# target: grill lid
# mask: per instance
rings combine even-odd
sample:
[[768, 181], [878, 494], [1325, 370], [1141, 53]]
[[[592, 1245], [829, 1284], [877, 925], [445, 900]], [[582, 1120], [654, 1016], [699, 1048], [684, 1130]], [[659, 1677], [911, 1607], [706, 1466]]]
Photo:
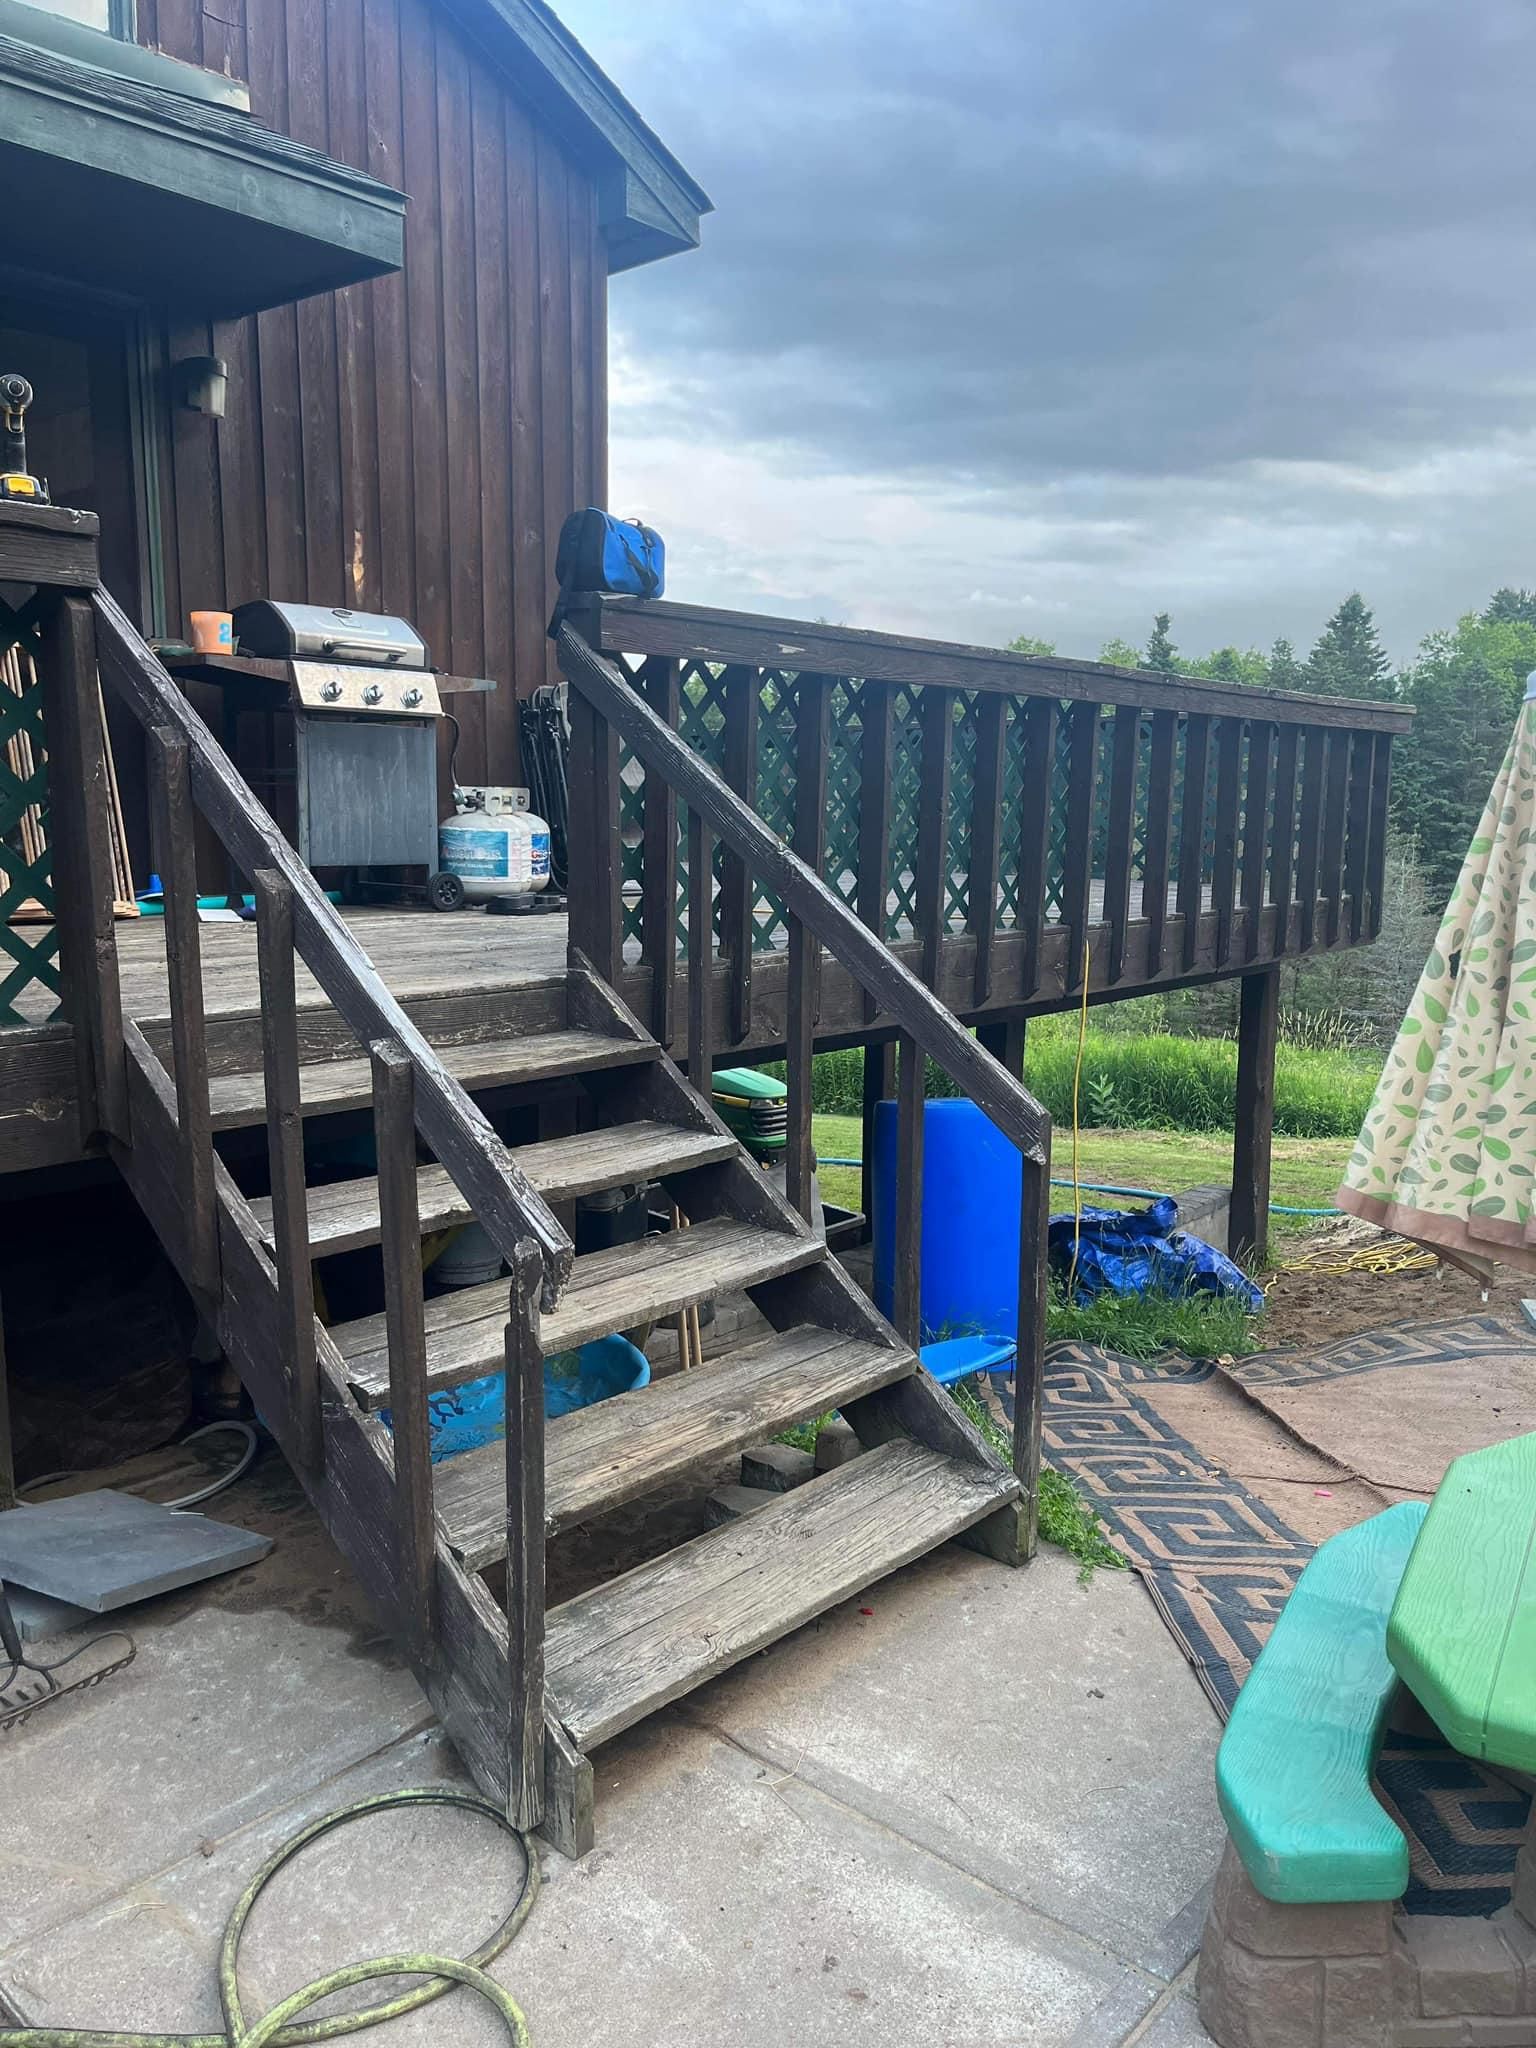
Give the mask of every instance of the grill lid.
[[310, 659], [330, 662], [419, 670], [429, 667], [426, 645], [411, 625], [402, 618], [339, 607], [289, 603], [267, 599], [243, 604], [233, 612], [233, 627], [242, 654], [265, 659]]

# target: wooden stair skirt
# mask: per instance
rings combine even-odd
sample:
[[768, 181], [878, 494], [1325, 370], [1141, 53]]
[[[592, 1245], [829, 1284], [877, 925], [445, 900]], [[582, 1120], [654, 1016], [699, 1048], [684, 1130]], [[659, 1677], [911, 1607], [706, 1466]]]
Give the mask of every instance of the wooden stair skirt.
[[[825, 1246], [744, 1157], [734, 1138], [617, 998], [585, 969], [571, 970], [562, 1028], [437, 1044], [440, 1059], [469, 1091], [558, 1081], [585, 1094], [587, 1130], [510, 1148], [511, 1162], [550, 1203], [637, 1184], [658, 1184], [689, 1226], [580, 1256], [556, 1305], [537, 1319], [544, 1355], [670, 1317], [726, 1291], [747, 1290], [772, 1332], [722, 1357], [547, 1423], [544, 1526], [549, 1537], [728, 1458], [793, 1424], [841, 1410], [867, 1447], [857, 1459], [554, 1609], [545, 1616], [545, 1834], [573, 1854], [591, 1841], [590, 1748], [941, 1542], [960, 1537], [1017, 1562], [1020, 1487], [826, 1251]], [[494, 1690], [509, 1657], [506, 1623], [490, 1592], [508, 1548], [506, 1449], [499, 1440], [430, 1468], [438, 1593], [432, 1641], [400, 1626], [405, 1648], [482, 1784], [502, 1791], [519, 1768]], [[504, 1369], [510, 1283], [504, 1279], [436, 1296], [424, 1304], [426, 1384], [438, 1392]], [[326, 1436], [379, 1443], [376, 1411], [390, 1404], [389, 1335], [383, 1313], [361, 1316], [316, 1334], [332, 1388]], [[383, 1232], [379, 1180], [366, 1175], [307, 1190], [306, 1224], [312, 1259], [379, 1246]], [[371, 1098], [370, 1063], [342, 1041], [299, 1067], [298, 1105], [306, 1118], [357, 1109]], [[325, 1473], [301, 1475], [342, 1547], [375, 1589], [393, 1543]], [[284, 1399], [282, 1371], [261, 1354], [226, 1276], [221, 1332], [267, 1414]], [[211, 1119], [224, 1131], [265, 1120], [264, 1074], [242, 1068], [210, 1077]], [[442, 1166], [424, 1162], [415, 1173], [420, 1225], [424, 1235], [470, 1220], [470, 1206]], [[272, 1199], [245, 1201], [219, 1167], [225, 1223], [258, 1257], [275, 1249]]]

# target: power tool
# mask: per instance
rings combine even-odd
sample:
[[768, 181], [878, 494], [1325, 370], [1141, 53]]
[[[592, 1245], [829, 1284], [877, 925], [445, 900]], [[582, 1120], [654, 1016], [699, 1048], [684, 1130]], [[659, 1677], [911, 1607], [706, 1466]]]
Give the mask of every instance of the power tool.
[[0, 374], [0, 501], [19, 501], [42, 505], [50, 503], [46, 481], [31, 474], [28, 469], [24, 423], [24, 416], [33, 399], [33, 389], [25, 378], [15, 373]]

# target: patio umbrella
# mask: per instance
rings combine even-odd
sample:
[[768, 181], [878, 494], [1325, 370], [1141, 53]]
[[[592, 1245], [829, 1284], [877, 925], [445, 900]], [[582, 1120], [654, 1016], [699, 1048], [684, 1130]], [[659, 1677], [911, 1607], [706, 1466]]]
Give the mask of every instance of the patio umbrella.
[[1337, 1201], [1350, 1213], [1445, 1251], [1536, 1272], [1536, 1232], [1531, 1219], [1536, 1183], [1536, 678], [1533, 674], [1506, 754], [1416, 991], [1355, 1146]]

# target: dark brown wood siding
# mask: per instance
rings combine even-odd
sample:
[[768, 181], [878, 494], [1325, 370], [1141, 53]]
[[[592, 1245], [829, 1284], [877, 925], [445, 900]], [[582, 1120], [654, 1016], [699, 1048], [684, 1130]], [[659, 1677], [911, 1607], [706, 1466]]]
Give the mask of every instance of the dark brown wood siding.
[[591, 178], [430, 0], [139, 0], [139, 38], [170, 55], [248, 78], [255, 117], [408, 193], [404, 273], [238, 322], [168, 330], [166, 360], [213, 351], [229, 360], [228, 417], [219, 424], [176, 410], [161, 454], [167, 630], [185, 630], [186, 611], [266, 595], [403, 613], [421, 630], [439, 667], [495, 678], [495, 694], [459, 698], [462, 779], [504, 781], [517, 777], [515, 698], [555, 675], [543, 631], [553, 597], [553, 542], [567, 510], [606, 497], [606, 261]]

